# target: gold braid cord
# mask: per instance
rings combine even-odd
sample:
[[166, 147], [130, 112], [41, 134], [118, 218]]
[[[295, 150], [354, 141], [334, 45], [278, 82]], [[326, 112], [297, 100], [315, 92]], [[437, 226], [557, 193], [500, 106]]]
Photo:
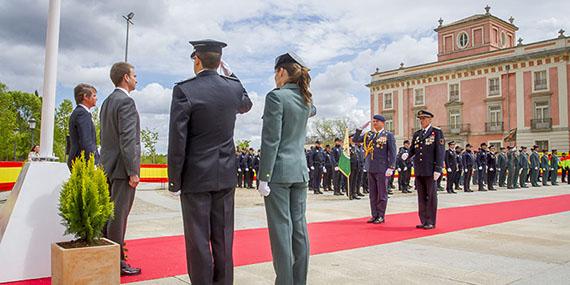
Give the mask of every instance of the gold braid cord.
[[368, 156], [369, 153], [373, 153], [371, 155], [371, 160], [375, 159], [373, 157], [374, 141], [367, 142], [369, 132], [366, 132], [364, 137], [363, 144], [364, 144], [365, 156]]

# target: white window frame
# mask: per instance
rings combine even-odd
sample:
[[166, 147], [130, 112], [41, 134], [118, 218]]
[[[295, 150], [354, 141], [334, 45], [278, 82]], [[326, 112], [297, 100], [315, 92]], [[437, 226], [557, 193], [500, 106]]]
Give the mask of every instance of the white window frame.
[[445, 42], [446, 44], [446, 38], [451, 37], [451, 50], [448, 52], [453, 52], [455, 50], [454, 45], [454, 34], [447, 34], [442, 36], [443, 41], [442, 46], [443, 44], [443, 53], [447, 53], [446, 48]]
[[[469, 45], [471, 41], [470, 40], [468, 33], [464, 31], [462, 31], [457, 34], [456, 42], [456, 46], [461, 50], [466, 49]], [[462, 35], [465, 35], [467, 39], [467, 41], [463, 47], [460, 43], [460, 40]]]
[[[487, 80], [487, 97], [501, 97], [502, 95], [502, 87], [501, 76], [496, 76], [498, 77], [488, 77]], [[496, 94], [491, 94], [490, 86], [491, 87], [490, 81], [497, 79], [499, 83], [498, 89], [498, 93]]]
[[[532, 91], [533, 93], [540, 92], [548, 92], [550, 91], [549, 76], [548, 67], [547, 69], [537, 70], [535, 70], [531, 71], [531, 79]], [[545, 72], [546, 86], [546, 88], [544, 89], [537, 90], [535, 84], [535, 73], [537, 73], [538, 72]]]
[[484, 30], [482, 26], [475, 28], [472, 29], [471, 35], [472, 33], [471, 42], [471, 46], [474, 47], [475, 45], [475, 39], [474, 35], [475, 31], [481, 30], [481, 37], [482, 43], [481, 41], [480, 45], [483, 45], [485, 41], [484, 34]]
[[[414, 91], [414, 97], [413, 106], [416, 107], [422, 106], [426, 106], [426, 99], [425, 88], [421, 87], [423, 88], [415, 88]], [[421, 90], [423, 96], [423, 100], [422, 104], [416, 104], [417, 102], [416, 98], [416, 94], [418, 90]]]
[[[501, 31], [499, 37], [499, 46], [502, 48], [506, 47], [507, 45], [508, 38], [506, 33], [505, 31]], [[504, 41], [503, 39], [504, 36]]]
[[[548, 100], [538, 100], [534, 101], [532, 106], [533, 108], [533, 116], [532, 118], [536, 120], [541, 119], [543, 120], [546, 119], [552, 118], [552, 110], [551, 101], [547, 99]], [[539, 103], [540, 102], [545, 102], [547, 103], [547, 107], [540, 108], [543, 109], [541, 110], [547, 109], [548, 112], [547, 113], [548, 117], [544, 117], [544, 116], [540, 118], [537, 115], [539, 112], [537, 112], [537, 103]], [[543, 112], [543, 111], [541, 112], [542, 114]]]
[[[387, 116], [386, 119], [385, 126], [386, 130], [391, 131], [389, 132], [393, 132], [395, 131], [394, 126], [394, 122], [393, 117], [389, 116]], [[390, 126], [391, 124], [391, 128]]]
[[[393, 92], [385, 92], [382, 97], [383, 99], [383, 110], [393, 110], [394, 106], [394, 99]], [[391, 106], [388, 108], [386, 104], [386, 96], [389, 95], [391, 99]]]
[[[456, 127], [454, 128], [453, 129], [457, 128], [461, 128], [462, 122], [462, 111], [459, 109], [455, 108], [448, 110], [448, 119], [449, 129], [452, 129], [452, 126]], [[455, 124], [452, 124], [452, 119], [451, 121], [452, 115], [451, 117], [453, 111], [453, 113], [457, 112], [457, 116], [453, 116], [459, 119], [457, 120], [456, 120]]]
[[458, 100], [453, 102], [461, 102], [461, 94], [460, 90], [461, 90], [460, 86], [460, 82], [451, 82], [449, 83], [448, 84], [448, 98], [447, 102], [452, 102], [451, 100], [451, 86], [453, 85], [457, 85]]
[[[488, 118], [489, 118], [488, 121], [490, 123], [501, 123], [503, 118], [503, 113], [502, 104], [498, 103], [500, 104], [489, 104], [487, 108]], [[497, 113], [498, 113], [497, 119], [498, 119], [497, 121], [493, 121], [493, 113]], [[491, 108], [493, 107], [497, 107], [499, 108], [498, 112], [497, 111], [493, 112], [491, 112]]]

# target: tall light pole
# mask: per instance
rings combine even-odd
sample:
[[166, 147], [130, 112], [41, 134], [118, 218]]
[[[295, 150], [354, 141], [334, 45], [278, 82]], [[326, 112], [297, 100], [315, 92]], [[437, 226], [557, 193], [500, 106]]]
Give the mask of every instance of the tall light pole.
[[126, 40], [125, 55], [125, 62], [127, 62], [128, 53], [128, 49], [129, 33], [130, 25], [134, 25], [134, 23], [132, 21], [134, 14], [135, 13], [131, 12], [130, 13], [122, 17], [126, 20], [127, 26]]

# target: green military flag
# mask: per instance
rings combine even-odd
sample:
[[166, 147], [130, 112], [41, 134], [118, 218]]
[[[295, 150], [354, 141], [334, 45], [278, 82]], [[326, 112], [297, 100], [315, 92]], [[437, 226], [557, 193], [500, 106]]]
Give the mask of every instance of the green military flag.
[[348, 128], [345, 129], [345, 134], [343, 146], [343, 150], [340, 156], [338, 164], [339, 170], [341, 172], [347, 177], [349, 177], [351, 172], [350, 161], [350, 149], [348, 133]]

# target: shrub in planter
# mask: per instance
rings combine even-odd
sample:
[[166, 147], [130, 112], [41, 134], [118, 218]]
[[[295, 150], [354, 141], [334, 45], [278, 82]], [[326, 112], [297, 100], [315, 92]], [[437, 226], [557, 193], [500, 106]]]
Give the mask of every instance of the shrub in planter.
[[114, 205], [110, 199], [106, 177], [102, 169], [95, 166], [93, 154], [86, 162], [83, 154], [73, 162], [71, 174], [69, 180], [64, 183], [59, 199], [59, 214], [62, 218], [62, 223], [66, 228], [66, 234], [70, 234], [76, 237], [75, 241], [52, 244], [52, 284], [119, 284], [120, 278], [120, 264], [119, 245], [102, 237], [102, 231], [108, 220], [113, 217]]

